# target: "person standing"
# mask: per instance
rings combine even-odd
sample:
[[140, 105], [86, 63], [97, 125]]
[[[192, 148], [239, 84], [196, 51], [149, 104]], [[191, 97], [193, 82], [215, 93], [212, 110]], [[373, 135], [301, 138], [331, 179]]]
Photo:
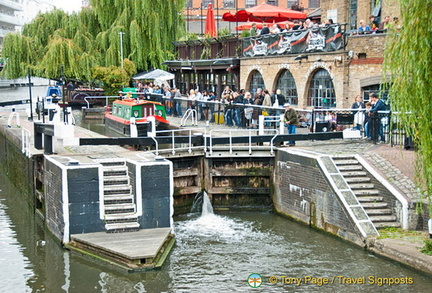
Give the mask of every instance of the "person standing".
[[[284, 104], [285, 111], [284, 118], [284, 122], [287, 127], [288, 131], [288, 134], [295, 134], [296, 132], [296, 128], [298, 124], [298, 117], [296, 112], [291, 106], [288, 102]], [[288, 141], [288, 145], [291, 146], [295, 146], [295, 141]]]
[[380, 136], [380, 142], [378, 143], [385, 143], [385, 139], [383, 133], [383, 131], [381, 131], [381, 119], [378, 112], [380, 111], [384, 111], [386, 110], [386, 106], [383, 101], [379, 98], [377, 94], [371, 92], [370, 97], [373, 103], [373, 105], [370, 111], [371, 118], [369, 123], [370, 125], [370, 130], [372, 141], [375, 142], [377, 141], [379, 136]]
[[365, 109], [365, 104], [364, 104], [360, 95], [357, 95], [355, 99], [355, 102], [352, 104], [351, 109], [357, 109], [360, 111], [353, 111], [354, 115], [354, 120], [355, 128], [361, 131], [363, 123], [364, 123], [364, 113], [365, 112], [361, 111]]
[[250, 37], [255, 37], [257, 35], [256, 24], [257, 23], [252, 23], [251, 27], [249, 33], [250, 31]]

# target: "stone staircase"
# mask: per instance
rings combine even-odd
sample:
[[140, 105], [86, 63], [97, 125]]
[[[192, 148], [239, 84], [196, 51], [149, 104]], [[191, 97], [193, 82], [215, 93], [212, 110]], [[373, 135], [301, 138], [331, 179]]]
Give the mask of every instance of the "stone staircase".
[[362, 206], [365, 211], [376, 228], [393, 227], [398, 227], [402, 226], [397, 222], [397, 218], [393, 213], [392, 209], [388, 207], [388, 203], [384, 202], [383, 197], [379, 195], [379, 191], [375, 187], [370, 178], [367, 172], [363, 170], [363, 167], [354, 156], [333, 156], [332, 158], [337, 167]]
[[105, 221], [105, 230], [108, 232], [121, 232], [138, 231], [140, 227], [136, 213], [136, 207], [132, 188], [125, 160], [115, 159], [106, 159], [97, 161], [103, 165], [103, 182]]

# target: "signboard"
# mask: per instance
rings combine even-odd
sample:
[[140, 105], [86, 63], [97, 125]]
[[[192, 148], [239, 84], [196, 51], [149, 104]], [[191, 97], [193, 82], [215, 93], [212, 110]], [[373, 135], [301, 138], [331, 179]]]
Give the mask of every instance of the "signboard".
[[277, 34], [267, 34], [262, 36], [247, 38], [243, 38], [243, 57], [249, 57], [275, 55], [315, 52], [329, 52], [337, 50], [342, 47], [342, 35], [339, 25], [330, 25], [330, 26], [314, 28], [306, 30], [291, 31]]
[[337, 23], [338, 21], [337, 13], [337, 9], [331, 9], [333, 10], [328, 10], [327, 13], [327, 20], [332, 19], [333, 21], [333, 23]]

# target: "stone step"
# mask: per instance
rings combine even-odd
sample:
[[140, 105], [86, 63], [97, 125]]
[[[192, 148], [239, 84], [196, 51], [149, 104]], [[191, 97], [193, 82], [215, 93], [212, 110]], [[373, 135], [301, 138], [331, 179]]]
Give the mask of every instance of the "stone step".
[[390, 209], [365, 209], [365, 211], [369, 216], [378, 215], [390, 215], [392, 214], [392, 210]]
[[140, 224], [136, 222], [128, 222], [126, 223], [115, 223], [105, 224], [105, 229], [108, 233], [123, 232], [130, 232], [139, 230], [140, 226]]
[[113, 185], [129, 185], [130, 183], [130, 181], [129, 176], [123, 175], [119, 176], [116, 176], [104, 177], [104, 186]]
[[397, 228], [401, 227], [400, 223], [396, 222], [376, 222], [375, 224], [375, 222], [373, 223], [376, 228]]
[[354, 189], [353, 192], [356, 196], [365, 196], [378, 195], [379, 193], [379, 191], [375, 189]]
[[113, 223], [132, 222], [137, 222], [138, 216], [134, 213], [123, 213], [121, 214], [109, 214], [105, 215], [104, 219], [106, 222], [107, 223]]
[[395, 215], [372, 215], [374, 216], [369, 216], [370, 220], [373, 222], [395, 222], [397, 219]]
[[105, 204], [105, 213], [108, 214], [114, 214], [131, 213], [135, 212], [135, 204], [131, 203], [117, 203], [115, 204]]
[[371, 181], [372, 180], [368, 177], [348, 177], [344, 179], [346, 180], [346, 182], [350, 184], [351, 183], [366, 183]]
[[356, 177], [365, 176], [368, 174], [364, 171], [343, 171], [343, 173], [340, 169], [342, 176], [346, 177], [344, 178], [351, 177]]
[[131, 194], [132, 187], [130, 186], [132, 185], [107, 185], [109, 186], [104, 186], [104, 195], [124, 195]]
[[345, 171], [361, 171], [363, 169], [362, 165], [358, 164], [359, 165], [341, 165], [336, 167], [342, 172]]
[[370, 183], [350, 183], [349, 186], [352, 190], [365, 189], [372, 189], [376, 186], [374, 184]]
[[345, 165], [356, 165], [360, 163], [357, 160], [353, 159], [333, 159], [334, 163], [338, 166]]
[[103, 165], [104, 166], [119, 166], [127, 164], [123, 158], [106, 158], [104, 159], [95, 159], [94, 161], [98, 163]]
[[383, 197], [381, 196], [357, 196], [357, 198], [360, 203], [367, 202], [381, 202], [383, 201]]
[[355, 156], [347, 154], [335, 154], [337, 155], [332, 155], [332, 159], [335, 160], [353, 159], [355, 159]]
[[364, 209], [365, 209], [366, 213], [368, 213], [370, 209], [383, 209], [388, 208], [388, 204], [384, 202], [364, 202], [362, 203], [361, 204]]
[[111, 167], [104, 167], [103, 169], [103, 173], [105, 179], [105, 177], [114, 176], [126, 176], [128, 173], [128, 168], [125, 166], [113, 166]]
[[134, 203], [134, 197], [130, 194], [126, 194], [128, 195], [105, 195], [104, 198], [104, 204], [107, 205], [117, 204], [124, 203]]

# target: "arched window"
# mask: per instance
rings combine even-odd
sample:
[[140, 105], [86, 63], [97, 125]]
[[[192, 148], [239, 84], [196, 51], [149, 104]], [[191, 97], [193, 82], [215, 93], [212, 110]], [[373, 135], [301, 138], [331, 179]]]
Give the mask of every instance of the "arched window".
[[280, 89], [282, 94], [286, 97], [286, 100], [290, 103], [294, 105], [298, 105], [298, 97], [297, 90], [294, 78], [289, 70], [284, 70], [279, 77], [276, 89]]
[[325, 108], [331, 108], [336, 106], [336, 99], [335, 92], [332, 80], [328, 72], [324, 69], [318, 69], [315, 73], [312, 79], [309, 90], [308, 101], [308, 106], [318, 107]]
[[253, 97], [256, 92], [257, 88], [265, 89], [265, 86], [264, 81], [260, 72], [256, 70], [255, 70], [252, 75], [249, 86], [249, 90], [251, 93]]

